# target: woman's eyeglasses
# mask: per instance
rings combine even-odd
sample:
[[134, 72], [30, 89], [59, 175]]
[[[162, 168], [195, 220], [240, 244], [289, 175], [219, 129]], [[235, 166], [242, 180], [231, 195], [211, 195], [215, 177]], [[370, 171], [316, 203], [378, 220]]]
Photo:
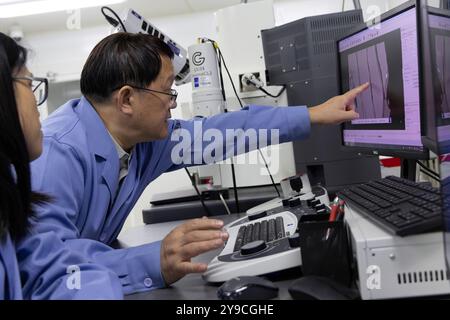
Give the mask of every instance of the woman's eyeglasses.
[[31, 81], [31, 88], [34, 94], [36, 99], [37, 105], [38, 106], [42, 105], [47, 99], [48, 97], [48, 79], [44, 78], [35, 77], [29, 76], [24, 76], [22, 77], [13, 77], [13, 80], [24, 80]]

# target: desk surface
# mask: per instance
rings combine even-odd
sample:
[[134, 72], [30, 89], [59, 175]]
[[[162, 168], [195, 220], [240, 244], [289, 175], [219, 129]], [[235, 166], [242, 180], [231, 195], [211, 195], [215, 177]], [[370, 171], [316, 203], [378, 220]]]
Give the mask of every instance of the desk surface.
[[[126, 299], [135, 300], [218, 300], [216, 293], [219, 286], [210, 284], [203, 280], [200, 274], [190, 274], [177, 282], [170, 287], [127, 296]], [[122, 234], [119, 239], [119, 245], [122, 247], [136, 246], [151, 242], [160, 240], [166, 236], [171, 230], [185, 221], [176, 221], [149, 225], [132, 228]], [[280, 289], [278, 299], [282, 300], [291, 299], [288, 289], [289, 285], [299, 276], [299, 269], [294, 269], [288, 271], [279, 273], [271, 278]], [[218, 249], [201, 255], [193, 259], [192, 261], [209, 262], [222, 250]], [[213, 217], [223, 220], [226, 225], [235, 220], [244, 216], [244, 214], [235, 214], [231, 215]]]
[[[152, 205], [148, 208], [143, 210], [143, 221], [147, 224], [151, 224], [172, 221], [176, 222], [182, 219], [189, 219], [198, 218], [206, 214], [199, 200], [174, 203], [171, 203], [163, 205]], [[240, 211], [244, 212], [249, 209], [260, 204], [276, 198], [277, 194], [273, 186], [259, 186], [255, 187], [238, 188], [238, 192]], [[204, 202], [213, 216], [226, 215], [227, 212], [221, 200], [207, 200]], [[229, 198], [225, 200], [231, 212], [236, 212], [236, 207], [233, 189], [229, 189]], [[278, 189], [282, 189], [278, 184]]]

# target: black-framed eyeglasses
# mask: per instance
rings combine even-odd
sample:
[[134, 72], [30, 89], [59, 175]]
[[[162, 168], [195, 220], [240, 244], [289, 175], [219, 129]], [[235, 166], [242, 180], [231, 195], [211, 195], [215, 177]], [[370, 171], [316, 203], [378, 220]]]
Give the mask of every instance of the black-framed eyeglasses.
[[36, 99], [37, 105], [38, 106], [42, 105], [47, 99], [48, 97], [48, 79], [44, 78], [28, 76], [25, 76], [21, 77], [13, 77], [13, 80], [26, 80], [31, 81], [31, 88], [34, 94]]
[[141, 90], [149, 92], [153, 92], [162, 94], [170, 96], [170, 99], [172, 103], [175, 103], [177, 99], [178, 93], [176, 90], [172, 89], [171, 88], [170, 92], [166, 92], [150, 89], [145, 88], [137, 86], [126, 84], [125, 84], [113, 90], [114, 91], [118, 90], [124, 86], [127, 85], [135, 89]]

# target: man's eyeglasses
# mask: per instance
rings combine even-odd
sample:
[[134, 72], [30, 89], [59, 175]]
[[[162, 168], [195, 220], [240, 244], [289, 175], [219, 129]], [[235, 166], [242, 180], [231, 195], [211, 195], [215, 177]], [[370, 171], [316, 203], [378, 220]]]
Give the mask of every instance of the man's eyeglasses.
[[38, 106], [42, 105], [47, 99], [48, 97], [48, 79], [44, 78], [34, 77], [28, 76], [24, 76], [22, 77], [13, 77], [13, 80], [24, 80], [31, 81], [31, 88], [34, 94], [36, 99], [37, 105]]
[[[175, 103], [177, 99], [178, 93], [176, 90], [172, 89], [168, 92], [159, 91], [145, 88], [132, 85], [127, 85], [129, 86], [136, 89], [145, 91], [149, 92], [153, 92], [162, 94], [170, 96], [170, 99], [172, 103]], [[114, 91], [118, 90], [124, 86], [126, 85], [123, 85], [113, 90]]]

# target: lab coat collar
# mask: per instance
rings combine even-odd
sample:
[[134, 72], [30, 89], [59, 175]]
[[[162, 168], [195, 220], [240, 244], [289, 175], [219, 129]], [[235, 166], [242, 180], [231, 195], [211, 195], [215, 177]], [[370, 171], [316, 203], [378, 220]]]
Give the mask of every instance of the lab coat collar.
[[88, 143], [90, 151], [106, 160], [111, 159], [112, 154], [118, 159], [117, 151], [105, 125], [100, 117], [90, 102], [83, 96], [80, 100], [77, 108], [80, 119], [84, 125], [86, 129], [86, 133], [88, 138]]
[[119, 169], [119, 161], [118, 154], [114, 145], [114, 143], [107, 129], [102, 120], [89, 101], [84, 97], [82, 97], [79, 102], [77, 109], [76, 107], [80, 119], [86, 129], [86, 134], [88, 138], [89, 151], [102, 158], [101, 160], [106, 162], [103, 167], [102, 176], [106, 182], [108, 189], [109, 189], [111, 200], [115, 194], [118, 187]]

